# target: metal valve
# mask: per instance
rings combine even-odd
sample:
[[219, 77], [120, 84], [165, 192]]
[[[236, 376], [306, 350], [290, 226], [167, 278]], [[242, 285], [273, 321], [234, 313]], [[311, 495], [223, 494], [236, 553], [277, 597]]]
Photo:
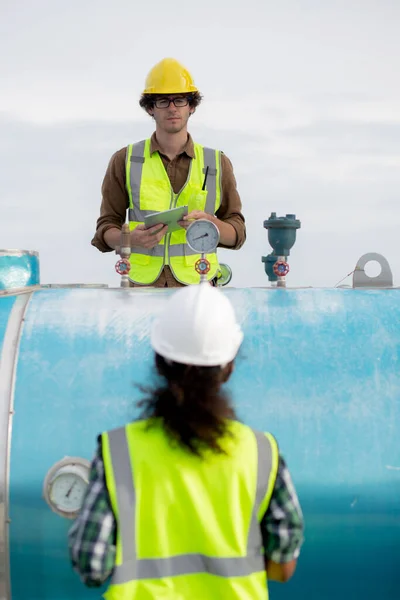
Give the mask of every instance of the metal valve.
[[131, 266], [129, 260], [125, 258], [122, 258], [116, 263], [115, 268], [116, 272], [120, 275], [126, 275], [129, 273]]
[[206, 275], [210, 270], [210, 262], [205, 258], [200, 258], [195, 264], [195, 269], [198, 274], [202, 275]]
[[301, 224], [294, 214], [288, 214], [284, 217], [277, 217], [276, 213], [272, 212], [270, 218], [264, 221], [264, 226], [268, 231], [268, 240], [273, 249], [272, 253], [261, 258], [264, 265], [264, 269], [270, 282], [276, 282], [277, 287], [286, 287], [286, 282], [285, 278], [289, 271], [289, 266], [286, 261], [296, 240], [296, 231], [300, 228]]
[[130, 231], [129, 224], [124, 223], [122, 227], [121, 232], [121, 244], [119, 249], [119, 253], [122, 258], [116, 263], [115, 268], [118, 274], [121, 275], [121, 287], [126, 288], [130, 288], [129, 278], [129, 274], [131, 267], [129, 259], [131, 254], [130, 235]]
[[273, 273], [279, 277], [282, 277], [286, 276], [289, 272], [290, 268], [289, 269], [289, 264], [285, 261], [276, 261], [273, 267]]

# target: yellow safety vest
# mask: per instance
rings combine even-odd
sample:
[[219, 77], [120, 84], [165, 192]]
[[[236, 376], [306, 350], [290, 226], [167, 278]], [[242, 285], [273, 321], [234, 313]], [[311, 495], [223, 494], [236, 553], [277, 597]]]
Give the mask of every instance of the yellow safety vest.
[[[202, 147], [198, 144], [194, 144], [195, 158], [191, 160], [187, 181], [179, 193], [174, 195], [168, 176], [158, 152], [150, 153], [150, 139], [128, 146], [126, 154], [126, 186], [129, 197], [129, 223], [131, 231], [144, 221], [144, 217], [149, 214], [187, 205], [189, 211], [200, 210], [210, 214], [215, 214], [221, 203], [221, 160], [220, 151]], [[155, 248], [149, 249], [137, 247], [132, 249], [130, 260], [131, 266], [129, 277], [132, 282], [149, 285], [156, 281], [165, 265], [169, 265], [175, 278], [180, 282], [186, 284], [195, 284], [200, 282], [200, 276], [195, 270], [195, 263], [200, 257], [186, 244], [186, 231], [183, 229], [167, 234]], [[205, 255], [211, 265], [207, 278], [213, 279], [220, 268], [216, 253]], [[205, 190], [202, 189], [206, 177]]]
[[107, 488], [117, 523], [116, 560], [111, 583], [104, 596], [108, 600], [268, 600], [268, 593], [260, 522], [268, 507], [275, 483], [278, 465], [278, 450], [276, 440], [268, 433], [258, 432], [236, 421], [231, 421], [228, 427], [233, 436], [225, 436], [221, 442], [228, 455], [215, 454], [208, 450], [203, 459], [193, 455], [177, 444], [171, 443], [158, 419], [151, 428], [145, 419], [102, 434], [102, 448]]

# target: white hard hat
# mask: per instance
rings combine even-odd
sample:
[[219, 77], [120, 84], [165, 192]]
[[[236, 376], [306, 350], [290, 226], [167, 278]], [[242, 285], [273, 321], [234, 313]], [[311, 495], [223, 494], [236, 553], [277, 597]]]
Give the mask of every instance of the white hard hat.
[[151, 334], [151, 345], [154, 351], [165, 358], [179, 363], [202, 366], [212, 366], [225, 365], [234, 359], [243, 340], [243, 333], [236, 319], [232, 304], [222, 292], [206, 283], [202, 283], [198, 285], [189, 285], [176, 291], [167, 301], [163, 309], [153, 323]]

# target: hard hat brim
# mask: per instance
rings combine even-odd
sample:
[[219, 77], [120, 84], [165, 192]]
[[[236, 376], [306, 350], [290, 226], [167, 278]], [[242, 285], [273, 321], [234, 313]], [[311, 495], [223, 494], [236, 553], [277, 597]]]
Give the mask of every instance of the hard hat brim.
[[163, 87], [161, 86], [157, 88], [154, 87], [146, 88], [141, 92], [145, 95], [153, 95], [176, 94], [187, 94], [192, 93], [199, 92], [198, 88], [194, 86], [189, 86], [189, 88], [184, 89], [181, 87]]
[[231, 331], [231, 338], [226, 345], [226, 350], [223, 354], [219, 353], [218, 357], [211, 354], [206, 355], [201, 355], [184, 352], [180, 352], [178, 348], [173, 348], [167, 344], [164, 340], [159, 337], [158, 333], [160, 330], [160, 324], [157, 319], [153, 323], [150, 342], [153, 351], [166, 359], [177, 363], [196, 366], [202, 366], [209, 367], [226, 365], [234, 360], [244, 339], [244, 335], [239, 325]]

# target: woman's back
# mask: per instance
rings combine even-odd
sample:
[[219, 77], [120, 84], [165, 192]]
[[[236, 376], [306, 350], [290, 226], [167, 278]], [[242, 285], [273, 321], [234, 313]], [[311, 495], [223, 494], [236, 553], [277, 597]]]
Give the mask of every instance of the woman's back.
[[[149, 593], [171, 592], [171, 598], [189, 597], [189, 588], [193, 598], [208, 597], [267, 599], [265, 570], [258, 514], [265, 514], [276, 477], [278, 454], [275, 440], [236, 421], [228, 421], [226, 434], [220, 441], [221, 453], [206, 450], [199, 456], [189, 452], [167, 435], [160, 419], [139, 421], [104, 435], [103, 452], [107, 483], [114, 512], [120, 520], [120, 526], [124, 533], [121, 542], [122, 556], [132, 555], [136, 557], [137, 581], [125, 581], [123, 574], [130, 570], [123, 558], [116, 572], [116, 580], [126, 585], [133, 598]], [[125, 473], [123, 465], [130, 464], [130, 473]], [[132, 480], [132, 487], [125, 485], [130, 475]], [[206, 588], [208, 592], [202, 596], [199, 591]], [[112, 590], [119, 591], [117, 584]]]

